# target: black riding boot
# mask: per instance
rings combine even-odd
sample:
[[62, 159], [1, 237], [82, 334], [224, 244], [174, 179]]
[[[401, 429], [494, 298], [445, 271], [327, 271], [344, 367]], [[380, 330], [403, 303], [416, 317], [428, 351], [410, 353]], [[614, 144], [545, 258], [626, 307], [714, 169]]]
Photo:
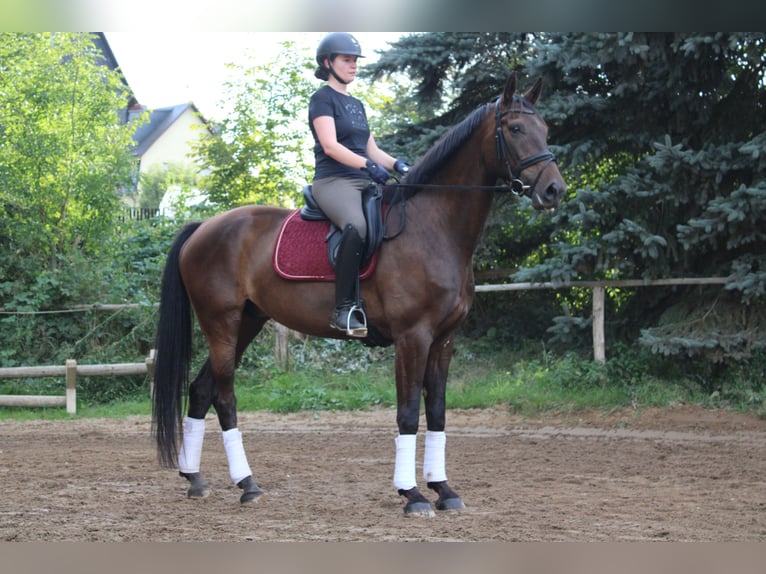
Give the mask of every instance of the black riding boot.
[[336, 306], [332, 316], [331, 327], [344, 331], [349, 336], [362, 338], [367, 336], [366, 317], [358, 292], [359, 274], [359, 268], [361, 263], [363, 242], [355, 227], [349, 224], [343, 231], [337, 252], [335, 265], [336, 283]]

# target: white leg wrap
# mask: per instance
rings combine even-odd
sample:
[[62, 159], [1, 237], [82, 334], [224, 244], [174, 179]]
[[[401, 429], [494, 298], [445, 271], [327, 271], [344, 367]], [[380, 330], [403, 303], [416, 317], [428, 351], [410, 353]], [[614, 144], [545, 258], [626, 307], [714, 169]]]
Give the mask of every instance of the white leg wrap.
[[248, 464], [242, 441], [242, 436], [238, 428], [234, 428], [222, 433], [224, 445], [229, 465], [229, 470], [232, 481], [236, 484], [245, 478], [253, 474]]
[[446, 436], [445, 432], [438, 432], [426, 431], [425, 438], [425, 448], [424, 455], [423, 476], [427, 482], [438, 482], [447, 480], [445, 465], [445, 454]]
[[200, 469], [200, 465], [205, 429], [205, 420], [191, 418], [187, 416], [184, 423], [182, 446], [178, 458], [178, 463], [179, 471], [185, 473], [198, 473]]
[[417, 435], [399, 435], [395, 440], [396, 449], [395, 466], [393, 482], [395, 488], [403, 490], [408, 490], [416, 486], [416, 468], [415, 464], [416, 454], [416, 441]]

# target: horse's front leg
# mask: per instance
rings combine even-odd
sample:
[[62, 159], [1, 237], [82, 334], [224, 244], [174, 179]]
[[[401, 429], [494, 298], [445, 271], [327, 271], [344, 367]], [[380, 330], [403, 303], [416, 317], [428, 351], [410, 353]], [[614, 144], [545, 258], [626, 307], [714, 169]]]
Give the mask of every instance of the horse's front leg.
[[444, 339], [435, 342], [429, 355], [424, 382], [425, 408], [427, 427], [425, 438], [423, 473], [428, 488], [439, 494], [435, 506], [437, 510], [456, 510], [465, 508], [461, 499], [447, 483], [446, 464], [446, 387], [448, 372], [454, 345], [454, 337], [451, 333]]
[[433, 508], [428, 500], [422, 495], [417, 487], [416, 472], [416, 449], [423, 376], [425, 372], [428, 344], [413, 335], [399, 337], [396, 343], [396, 350], [397, 424], [399, 433], [395, 440], [396, 451], [393, 483], [399, 494], [407, 499], [403, 512], [409, 516], [434, 516]]

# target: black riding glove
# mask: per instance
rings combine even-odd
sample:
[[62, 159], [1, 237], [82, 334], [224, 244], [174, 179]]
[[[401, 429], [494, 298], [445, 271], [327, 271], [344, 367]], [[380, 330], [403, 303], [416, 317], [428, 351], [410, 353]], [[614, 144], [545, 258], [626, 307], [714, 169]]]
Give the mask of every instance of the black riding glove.
[[367, 171], [371, 179], [375, 182], [380, 184], [384, 184], [392, 177], [390, 173], [384, 168], [376, 164], [368, 159], [366, 163], [366, 167], [362, 169]]
[[393, 166], [393, 169], [402, 175], [406, 175], [410, 169], [410, 165], [400, 159], [396, 159], [396, 160]]

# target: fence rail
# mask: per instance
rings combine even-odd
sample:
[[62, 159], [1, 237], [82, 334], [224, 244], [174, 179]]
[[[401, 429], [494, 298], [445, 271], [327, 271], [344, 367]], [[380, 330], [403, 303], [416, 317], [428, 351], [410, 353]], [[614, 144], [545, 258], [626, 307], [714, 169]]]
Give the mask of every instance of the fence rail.
[[154, 366], [154, 352], [153, 349], [143, 363], [94, 364], [88, 365], [78, 365], [76, 361], [71, 359], [66, 361], [65, 365], [0, 368], [0, 379], [31, 378], [57, 377], [65, 376], [65, 395], [0, 395], [0, 406], [35, 407], [57, 407], [64, 406], [69, 414], [76, 414], [76, 382], [77, 376], [138, 375], [147, 374], [152, 378]]
[[589, 288], [593, 289], [592, 298], [592, 317], [593, 357], [595, 361], [603, 363], [606, 359], [605, 347], [606, 347], [604, 326], [605, 318], [605, 302], [606, 298], [605, 289], [609, 287], [623, 287], [627, 288], [661, 286], [692, 285], [718, 284], [722, 285], [726, 283], [726, 278], [716, 277], [708, 277], [706, 278], [689, 278], [642, 280], [614, 280], [592, 281], [578, 281], [558, 284], [550, 282], [528, 283], [519, 283], [492, 285], [479, 285], [474, 289], [479, 292], [513, 291], [539, 289], [565, 289], [577, 287]]
[[[129, 375], [148, 374], [151, 382], [154, 366], [154, 349], [143, 363], [130, 363], [106, 365], [79, 365], [73, 360], [67, 360], [65, 366], [47, 366], [0, 368], [0, 378], [49, 377], [65, 376], [66, 394], [62, 396], [5, 395], [0, 395], [0, 406], [66, 406], [68, 412], [74, 414], [76, 410], [76, 376]], [[718, 277], [690, 278], [643, 280], [625, 280], [579, 281], [564, 283], [541, 282], [476, 285], [475, 292], [488, 292], [548, 289], [592, 288], [592, 310], [593, 356], [595, 361], [605, 363], [605, 334], [604, 329], [606, 288], [627, 288], [686, 285], [726, 284], [726, 278]], [[288, 329], [277, 323], [275, 351], [279, 364], [287, 364], [287, 343]], [[128, 308], [135, 308], [147, 306], [138, 304], [98, 304], [96, 305], [83, 305], [69, 311], [99, 310], [112, 311]]]

